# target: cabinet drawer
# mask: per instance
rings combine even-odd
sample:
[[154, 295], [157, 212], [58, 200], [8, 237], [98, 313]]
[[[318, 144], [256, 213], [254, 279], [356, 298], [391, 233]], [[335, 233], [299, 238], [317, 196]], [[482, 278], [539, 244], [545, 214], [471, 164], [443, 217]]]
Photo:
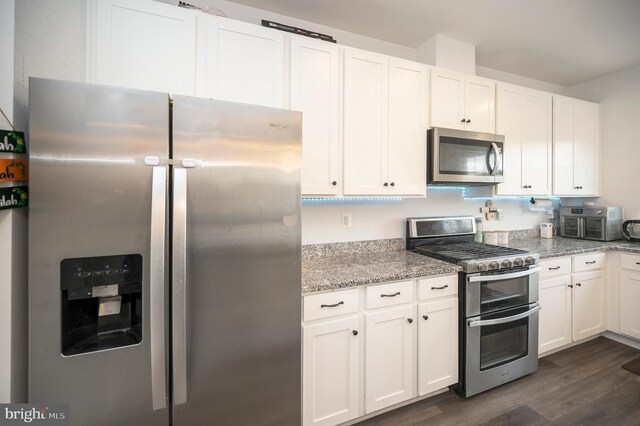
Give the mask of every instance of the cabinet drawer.
[[571, 257], [565, 257], [563, 258], [552, 259], [541, 261], [540, 264], [541, 269], [538, 277], [541, 279], [563, 275], [570, 274], [572, 270], [572, 261]]
[[437, 298], [445, 296], [456, 295], [458, 292], [458, 275], [448, 275], [444, 276], [421, 279], [418, 282], [418, 300], [424, 300]]
[[605, 267], [605, 253], [592, 253], [594, 254], [579, 255], [573, 257], [573, 267], [572, 265], [573, 272], [578, 272], [594, 270], [601, 269]]
[[627, 269], [636, 271], [640, 271], [640, 256], [638, 255], [624, 254], [624, 252], [621, 256], [621, 266], [623, 269]]
[[413, 298], [413, 280], [380, 285], [370, 286], [366, 288], [366, 309], [372, 309], [412, 302]]
[[303, 300], [303, 321], [311, 321], [356, 312], [358, 311], [358, 293], [359, 289], [354, 289], [350, 290], [344, 290], [327, 293], [305, 296]]

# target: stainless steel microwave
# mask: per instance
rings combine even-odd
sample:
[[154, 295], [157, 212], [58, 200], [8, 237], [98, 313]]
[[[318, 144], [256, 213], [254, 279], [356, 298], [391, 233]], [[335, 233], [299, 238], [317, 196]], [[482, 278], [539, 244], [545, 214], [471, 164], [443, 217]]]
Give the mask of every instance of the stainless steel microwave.
[[433, 128], [428, 130], [428, 170], [427, 183], [436, 184], [488, 185], [504, 182], [503, 163], [504, 136], [493, 134], [441, 128]]

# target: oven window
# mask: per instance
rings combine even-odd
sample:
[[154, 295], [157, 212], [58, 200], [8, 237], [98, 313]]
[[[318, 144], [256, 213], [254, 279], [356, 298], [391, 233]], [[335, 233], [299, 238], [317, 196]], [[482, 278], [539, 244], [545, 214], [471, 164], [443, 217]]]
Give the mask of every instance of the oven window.
[[564, 236], [575, 237], [579, 237], [579, 218], [575, 217], [562, 217], [563, 224]]
[[[484, 326], [481, 327], [480, 352], [480, 371], [485, 370], [499, 366], [527, 356], [528, 350], [529, 317], [503, 324]], [[514, 315], [513, 310], [505, 316]]]
[[604, 235], [604, 219], [597, 219], [585, 218], [585, 238], [592, 239], [603, 239]]
[[489, 161], [491, 147], [491, 143], [489, 142], [452, 137], [441, 136], [439, 139], [439, 172], [442, 174], [465, 175], [490, 176], [491, 172]]
[[529, 275], [523, 277], [494, 281], [484, 281], [480, 282], [480, 299], [481, 305], [480, 310], [480, 314], [492, 312], [502, 309], [510, 308], [523, 305], [529, 303]]

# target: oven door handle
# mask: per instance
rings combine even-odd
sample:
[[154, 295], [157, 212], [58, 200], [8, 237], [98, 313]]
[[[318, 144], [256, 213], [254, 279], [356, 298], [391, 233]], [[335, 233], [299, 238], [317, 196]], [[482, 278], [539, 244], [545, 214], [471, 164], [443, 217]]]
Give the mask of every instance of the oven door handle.
[[523, 313], [503, 318], [487, 320], [468, 320], [468, 327], [479, 327], [484, 326], [497, 325], [515, 321], [528, 317], [541, 310], [541, 306], [536, 303], [531, 309]]
[[481, 275], [469, 277], [468, 280], [470, 282], [480, 282], [497, 281], [504, 280], [526, 276], [531, 275], [540, 271], [540, 266], [537, 265], [527, 270], [508, 274], [504, 274], [484, 276]]

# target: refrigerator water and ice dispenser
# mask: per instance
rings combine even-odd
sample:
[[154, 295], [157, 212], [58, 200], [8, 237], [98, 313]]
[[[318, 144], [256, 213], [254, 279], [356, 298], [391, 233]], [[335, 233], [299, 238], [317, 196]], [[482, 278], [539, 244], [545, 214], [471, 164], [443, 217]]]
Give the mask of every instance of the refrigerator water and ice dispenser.
[[132, 255], [123, 255], [66, 259], [61, 262], [61, 279], [62, 327], [61, 334], [62, 354], [66, 356], [74, 355], [138, 344], [142, 339], [142, 257], [137, 254]]

